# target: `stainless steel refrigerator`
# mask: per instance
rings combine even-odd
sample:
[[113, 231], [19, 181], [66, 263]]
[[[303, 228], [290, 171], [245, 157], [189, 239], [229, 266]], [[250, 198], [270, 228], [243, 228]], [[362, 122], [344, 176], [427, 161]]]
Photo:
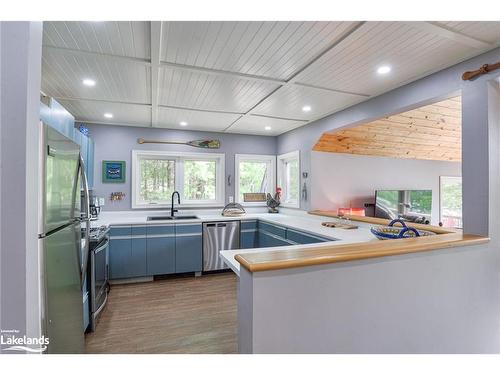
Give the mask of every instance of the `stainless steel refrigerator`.
[[[41, 273], [42, 279], [42, 326], [45, 336], [49, 338], [48, 353], [84, 353], [83, 312], [82, 289], [84, 281], [88, 259], [89, 210], [88, 189], [84, 163], [77, 144], [46, 124], [41, 124], [41, 172], [43, 181], [41, 195], [41, 215], [39, 228]], [[81, 208], [81, 189], [84, 189], [85, 202]], [[84, 234], [82, 239], [82, 228]]]

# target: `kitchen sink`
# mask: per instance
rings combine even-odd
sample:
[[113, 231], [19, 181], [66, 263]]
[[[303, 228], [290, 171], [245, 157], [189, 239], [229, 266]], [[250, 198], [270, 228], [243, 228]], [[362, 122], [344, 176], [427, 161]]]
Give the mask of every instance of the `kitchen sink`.
[[198, 217], [196, 216], [148, 216], [147, 219], [147, 221], [171, 220], [181, 220], [198, 219]]

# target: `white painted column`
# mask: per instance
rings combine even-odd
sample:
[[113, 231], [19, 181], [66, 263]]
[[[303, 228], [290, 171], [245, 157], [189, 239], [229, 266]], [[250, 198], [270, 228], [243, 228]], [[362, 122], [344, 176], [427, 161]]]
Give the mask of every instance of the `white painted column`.
[[19, 335], [40, 336], [40, 316], [38, 246], [38, 202], [39, 180], [38, 172], [39, 150], [39, 98], [41, 74], [42, 22], [0, 22], [0, 257], [0, 329], [19, 329]]

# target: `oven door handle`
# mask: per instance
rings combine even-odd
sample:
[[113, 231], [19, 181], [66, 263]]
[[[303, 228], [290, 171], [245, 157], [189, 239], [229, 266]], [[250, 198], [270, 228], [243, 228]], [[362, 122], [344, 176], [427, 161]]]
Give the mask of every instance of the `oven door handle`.
[[103, 244], [98, 247], [97, 248], [93, 250], [94, 254], [96, 254], [103, 250], [107, 247], [108, 247], [109, 243], [109, 239], [106, 239]]

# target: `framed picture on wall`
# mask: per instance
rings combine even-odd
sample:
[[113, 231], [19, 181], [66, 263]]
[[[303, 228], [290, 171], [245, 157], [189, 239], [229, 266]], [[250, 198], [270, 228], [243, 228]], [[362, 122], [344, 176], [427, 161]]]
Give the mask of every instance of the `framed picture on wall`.
[[126, 175], [126, 165], [125, 161], [102, 161], [102, 183], [124, 183]]

